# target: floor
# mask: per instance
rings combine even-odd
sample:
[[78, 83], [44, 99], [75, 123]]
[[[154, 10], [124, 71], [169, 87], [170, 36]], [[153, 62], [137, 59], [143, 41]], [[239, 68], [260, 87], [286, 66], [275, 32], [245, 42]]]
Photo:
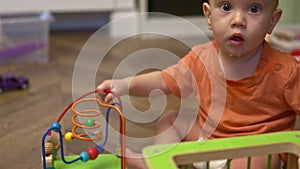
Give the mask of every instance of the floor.
[[[151, 70], [142, 68], [137, 72], [133, 69], [137, 63], [130, 64], [123, 69], [121, 74], [115, 74], [118, 66], [125, 57], [130, 55], [134, 55], [137, 51], [148, 48], [157, 48], [164, 49], [181, 57], [188, 49], [188, 47], [177, 41], [167, 38], [161, 37], [157, 39], [151, 35], [151, 38], [134, 37], [120, 41], [111, 40], [106, 31], [94, 34], [94, 30], [89, 31], [59, 32], [51, 32], [49, 40], [49, 61], [44, 64], [35, 63], [15, 64], [4, 64], [0, 66], [0, 72], [18, 75], [24, 75], [28, 77], [30, 81], [30, 86], [28, 90], [7, 91], [0, 95], [0, 133], [1, 155], [0, 166], [4, 169], [39, 169], [42, 167], [41, 160], [41, 139], [43, 134], [58, 117], [64, 109], [72, 100], [72, 98], [84, 93], [92, 91], [96, 85], [105, 79], [112, 78], [113, 75], [120, 76], [124, 76], [131, 73], [139, 73]], [[127, 145], [137, 152], [144, 146], [153, 142], [152, 136], [155, 135], [154, 128], [154, 121], [139, 123], [129, 119], [126, 124], [126, 131], [128, 138]], [[93, 142], [77, 140], [67, 145], [67, 154], [77, 154], [84, 150], [90, 146], [94, 146]], [[133, 104], [137, 111], [144, 111], [148, 110], [150, 105], [148, 99], [142, 98], [130, 98], [130, 102]], [[68, 111], [61, 121], [62, 127], [64, 131], [70, 131], [73, 126], [71, 119], [73, 113]], [[176, 106], [178, 100], [171, 96], [168, 100], [166, 109]], [[111, 125], [113, 129], [118, 129], [118, 116], [112, 114]], [[93, 59], [93, 56], [98, 57], [103, 55], [103, 60], [99, 61], [99, 68]], [[150, 138], [136, 143], [135, 138]], [[146, 51], [145, 55], [153, 54], [149, 51]], [[92, 39], [98, 39], [95, 44]]]

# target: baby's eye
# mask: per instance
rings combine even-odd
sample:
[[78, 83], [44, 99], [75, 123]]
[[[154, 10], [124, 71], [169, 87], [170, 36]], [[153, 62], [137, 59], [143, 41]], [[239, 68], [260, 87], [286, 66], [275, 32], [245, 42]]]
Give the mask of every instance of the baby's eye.
[[255, 5], [252, 6], [251, 5], [248, 11], [251, 13], [257, 13], [261, 11], [261, 8], [259, 6]]
[[232, 8], [230, 4], [229, 3], [225, 3], [221, 5], [220, 8], [224, 11], [230, 11]]

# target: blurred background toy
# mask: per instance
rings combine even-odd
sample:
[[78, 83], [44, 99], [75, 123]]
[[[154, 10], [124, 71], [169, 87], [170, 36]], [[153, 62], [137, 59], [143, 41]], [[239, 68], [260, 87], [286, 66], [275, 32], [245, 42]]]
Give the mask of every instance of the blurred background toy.
[[43, 48], [46, 45], [42, 42], [30, 42], [32, 43], [27, 43], [19, 45], [18, 45], [11, 47], [7, 47], [1, 50], [0, 51], [0, 60], [4, 60], [11, 59], [13, 57], [15, 57], [23, 55], [28, 53], [33, 52], [36, 50]]
[[7, 90], [13, 90], [20, 89], [24, 90], [28, 88], [29, 86], [29, 81], [27, 77], [23, 76], [17, 76], [6, 74], [2, 74], [4, 75], [0, 75], [0, 94]]
[[285, 29], [279, 29], [275, 31], [274, 32], [274, 33], [268, 37], [268, 39], [271, 45], [276, 48], [282, 51], [287, 52], [294, 56], [299, 62], [300, 60], [300, 33], [296, 33], [296, 31], [293, 31]]

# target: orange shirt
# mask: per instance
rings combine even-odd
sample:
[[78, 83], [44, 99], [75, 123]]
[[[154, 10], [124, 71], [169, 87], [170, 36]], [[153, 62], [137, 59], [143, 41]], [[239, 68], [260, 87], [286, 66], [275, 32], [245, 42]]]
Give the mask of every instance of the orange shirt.
[[290, 55], [271, 48], [267, 42], [264, 43], [260, 60], [254, 73], [249, 77], [236, 81], [226, 80], [220, 67], [218, 62], [217, 43], [215, 41], [193, 47], [191, 51], [175, 65], [169, 67], [162, 72], [163, 77], [170, 91], [179, 97], [185, 98], [191, 94], [195, 94], [196, 98], [199, 102], [199, 123], [203, 130], [201, 134], [205, 138], [220, 138], [273, 132], [290, 130], [294, 127], [296, 114], [300, 114], [300, 64]]

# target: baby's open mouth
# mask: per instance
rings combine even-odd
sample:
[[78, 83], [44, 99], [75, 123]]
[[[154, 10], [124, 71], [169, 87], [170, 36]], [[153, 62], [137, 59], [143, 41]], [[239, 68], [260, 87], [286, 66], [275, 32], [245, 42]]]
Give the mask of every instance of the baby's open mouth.
[[241, 37], [235, 36], [230, 38], [232, 39], [230, 40], [237, 41], [243, 41], [245, 40]]
[[235, 34], [230, 37], [230, 42], [231, 40], [232, 45], [237, 46], [239, 46], [243, 44], [245, 40], [244, 39], [242, 35], [238, 34]]
[[244, 39], [242, 35], [238, 33], [233, 34], [230, 39], [230, 40], [237, 41], [244, 41]]

